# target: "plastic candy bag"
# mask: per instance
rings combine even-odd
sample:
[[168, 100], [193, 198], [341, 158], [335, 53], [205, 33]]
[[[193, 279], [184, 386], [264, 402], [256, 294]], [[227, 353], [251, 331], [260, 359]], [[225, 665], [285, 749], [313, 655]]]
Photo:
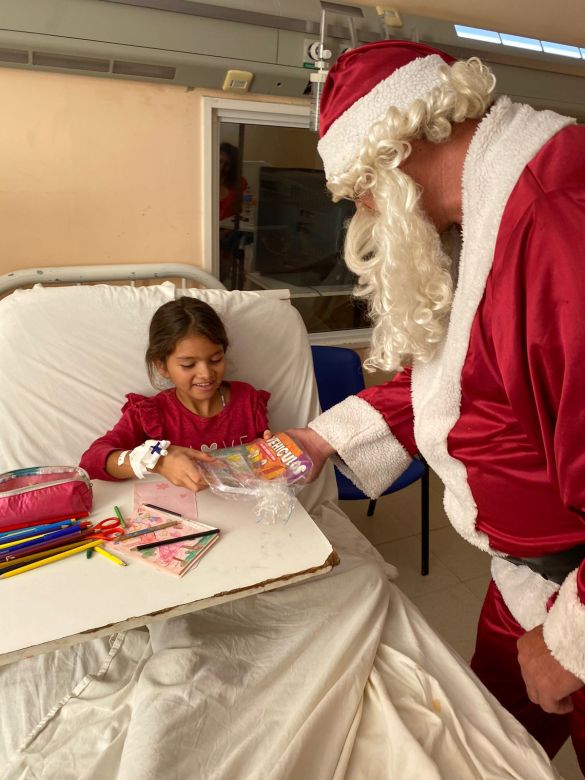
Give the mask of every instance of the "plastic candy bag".
[[197, 462], [212, 492], [222, 497], [234, 499], [251, 498], [256, 499], [256, 512], [258, 521], [268, 524], [288, 521], [294, 505], [294, 494], [306, 482], [313, 466], [311, 460], [292, 437], [285, 433], [279, 433], [267, 440], [261, 439], [235, 447], [213, 451], [214, 462]]

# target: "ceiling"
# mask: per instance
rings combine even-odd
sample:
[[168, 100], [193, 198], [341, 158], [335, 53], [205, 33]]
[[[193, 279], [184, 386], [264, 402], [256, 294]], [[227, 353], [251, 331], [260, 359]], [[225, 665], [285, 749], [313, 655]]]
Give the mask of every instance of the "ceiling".
[[[385, 4], [400, 12], [494, 30], [501, 32], [585, 47], [585, 2], [581, 0], [557, 0], [553, 3], [549, 0], [398, 0]], [[379, 0], [357, 0], [354, 4], [373, 7], [380, 4]], [[342, 0], [349, 5], [351, 0]]]

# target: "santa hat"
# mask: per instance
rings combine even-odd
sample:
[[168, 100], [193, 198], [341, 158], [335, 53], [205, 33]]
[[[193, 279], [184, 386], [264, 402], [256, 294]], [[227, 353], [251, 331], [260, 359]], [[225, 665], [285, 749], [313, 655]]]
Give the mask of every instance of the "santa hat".
[[323, 90], [320, 109], [320, 138], [318, 150], [323, 162], [327, 178], [345, 171], [357, 155], [368, 129], [383, 116], [391, 105], [404, 112], [416, 99], [425, 97], [436, 86], [440, 84], [439, 71], [440, 67], [455, 61], [453, 57], [423, 44], [406, 41], [384, 40], [355, 48], [340, 56], [328, 74]]

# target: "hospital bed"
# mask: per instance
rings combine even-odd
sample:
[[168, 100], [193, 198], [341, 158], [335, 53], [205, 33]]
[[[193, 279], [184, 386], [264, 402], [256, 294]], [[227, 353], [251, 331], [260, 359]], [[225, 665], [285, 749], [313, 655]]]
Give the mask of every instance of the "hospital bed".
[[[328, 469], [299, 495], [301, 501], [342, 559], [330, 573], [296, 584], [58, 649], [0, 667], [0, 779], [5, 780], [183, 780], [342, 780], [388, 780], [479, 780], [509, 778], [543, 780], [558, 777], [541, 748], [480, 684], [464, 662], [438, 637], [393, 581], [397, 575], [336, 505], [334, 473]], [[39, 279], [63, 284], [15, 291], [0, 301], [0, 362], [2, 366], [0, 471], [40, 464], [75, 464], [88, 444], [116, 421], [126, 391], [151, 393], [143, 363], [148, 321], [157, 307], [178, 295], [194, 295], [213, 305], [225, 321], [231, 341], [227, 374], [271, 391], [270, 420], [274, 431], [304, 425], [319, 412], [308, 338], [300, 317], [289, 303], [255, 293], [175, 286], [167, 282], [143, 286], [113, 284], [69, 285], [91, 277], [87, 268], [52, 274], [19, 271], [26, 286]], [[0, 280], [0, 293], [15, 287], [14, 275]], [[167, 276], [190, 274], [188, 267], [168, 268]], [[66, 597], [55, 595], [55, 610], [67, 609]], [[215, 283], [192, 268], [196, 283]], [[129, 278], [139, 279], [143, 270], [133, 269]], [[108, 279], [102, 268], [96, 277]]]

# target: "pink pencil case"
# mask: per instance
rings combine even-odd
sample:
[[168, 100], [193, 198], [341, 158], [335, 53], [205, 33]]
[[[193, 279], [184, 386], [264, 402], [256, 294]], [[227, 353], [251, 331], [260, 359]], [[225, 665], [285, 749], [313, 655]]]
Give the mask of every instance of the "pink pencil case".
[[86, 517], [91, 511], [93, 499], [91, 482], [87, 473], [82, 468], [74, 466], [45, 466], [19, 469], [0, 475], [0, 531], [34, 524], [74, 517]]

